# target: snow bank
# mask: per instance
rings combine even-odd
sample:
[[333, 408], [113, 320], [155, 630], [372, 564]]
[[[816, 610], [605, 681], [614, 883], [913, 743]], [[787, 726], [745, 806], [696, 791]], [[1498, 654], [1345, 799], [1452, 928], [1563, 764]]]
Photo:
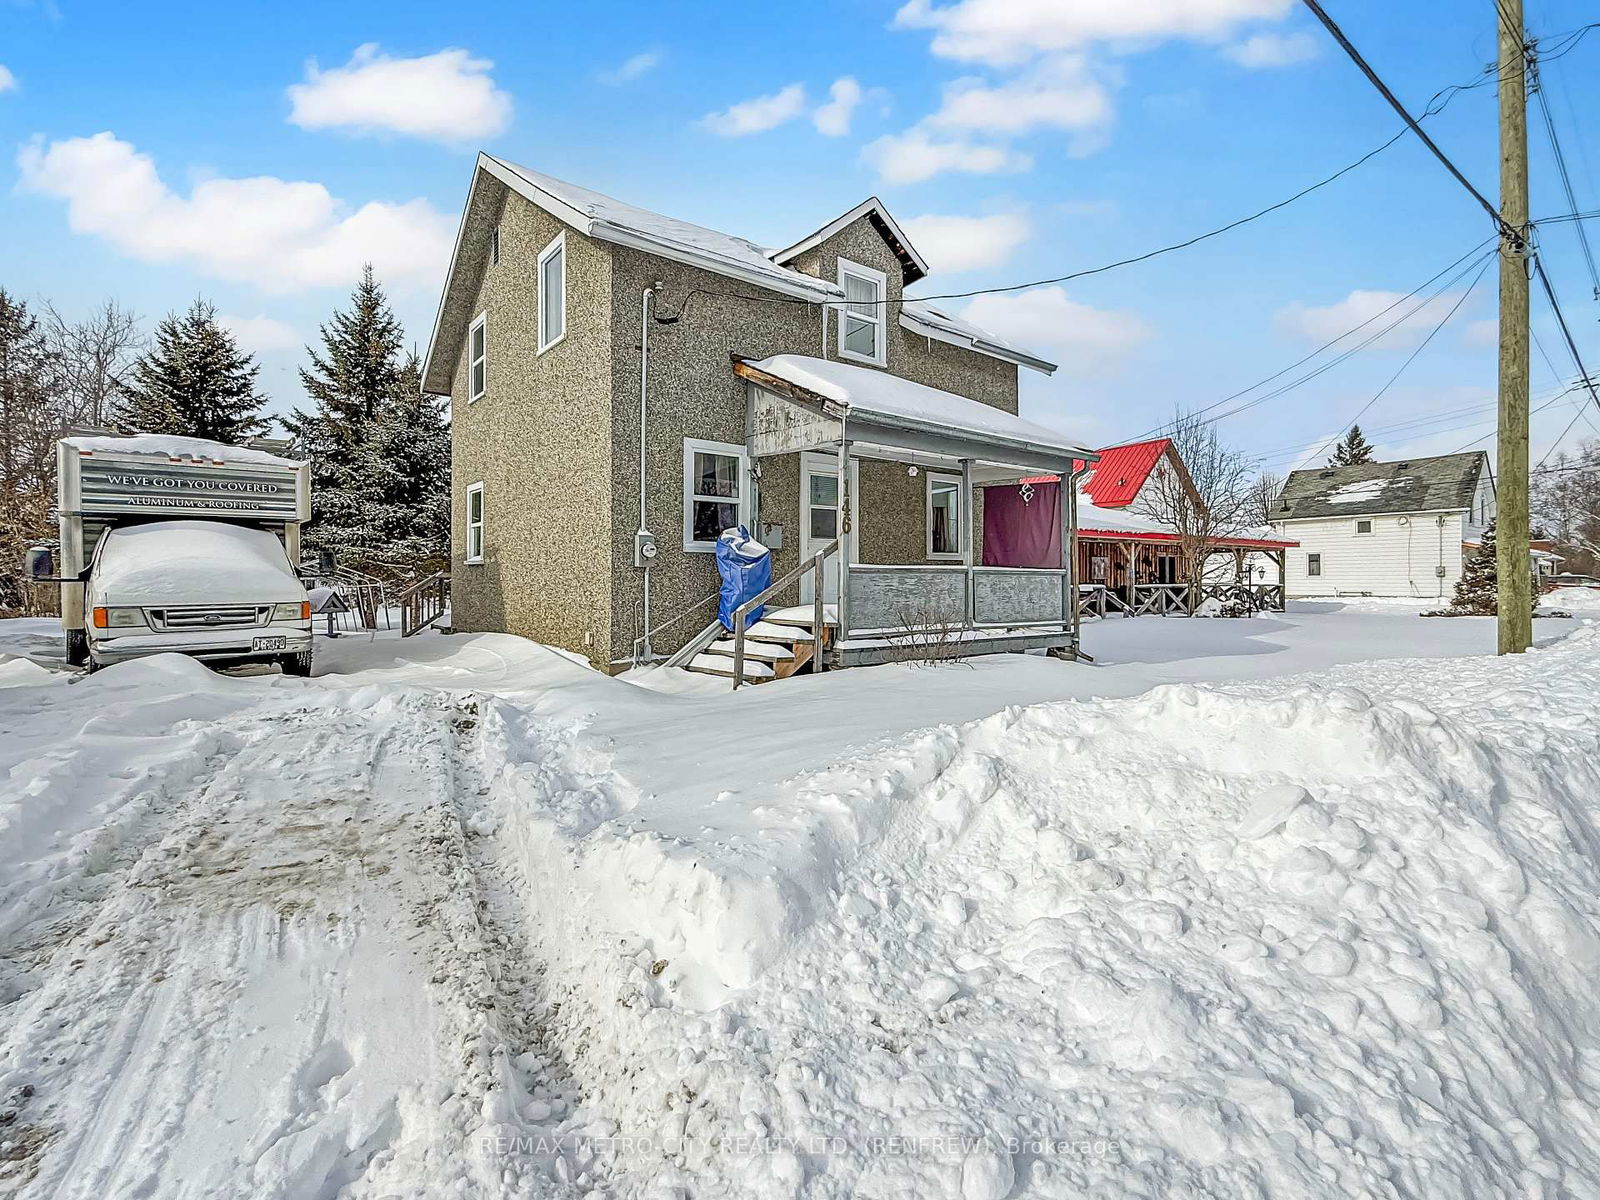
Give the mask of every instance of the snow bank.
[[1582, 587], [1567, 587], [1555, 589], [1540, 596], [1540, 606], [1552, 610], [1559, 609], [1578, 614], [1600, 611], [1600, 588]]
[[213, 604], [236, 604], [292, 602], [304, 599], [304, 590], [289, 564], [283, 544], [269, 531], [203, 520], [173, 520], [120, 527], [108, 531], [100, 551], [91, 586], [94, 602], [108, 604], [156, 604], [166, 601]]
[[1566, 1196], [1600, 1189], [1600, 1149], [1589, 1134], [1600, 1114], [1600, 1019], [1591, 997], [1600, 958], [1600, 866], [1592, 856], [1600, 781], [1600, 638], [1581, 632], [1553, 649], [1517, 658], [1373, 664], [1307, 684], [1268, 682], [1211, 691], [1174, 685], [1128, 701], [1046, 704], [923, 732], [803, 775], [746, 804], [758, 833], [724, 820], [721, 797], [706, 795], [698, 829], [660, 817], [643, 787], [619, 776], [576, 726], [531, 722], [498, 707], [483, 724], [490, 785], [484, 817], [533, 885], [527, 922], [548, 969], [553, 1037], [585, 1083], [587, 1102], [632, 1139], [618, 1166], [704, 1196], [1295, 1195]]

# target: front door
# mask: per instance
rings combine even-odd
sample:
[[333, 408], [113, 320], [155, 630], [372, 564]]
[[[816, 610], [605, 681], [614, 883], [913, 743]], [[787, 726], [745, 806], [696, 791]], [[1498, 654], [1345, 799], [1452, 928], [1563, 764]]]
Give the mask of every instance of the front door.
[[[802, 455], [800, 490], [800, 558], [804, 563], [839, 536], [839, 487], [837, 455], [808, 452]], [[843, 550], [855, 562], [854, 550], [859, 523], [860, 503], [857, 462], [852, 461], [850, 487], [853, 519], [851, 533]], [[840, 555], [828, 559], [824, 580], [824, 601], [829, 604], [838, 601]], [[801, 576], [800, 595], [802, 603], [814, 602], [813, 576], [808, 573]]]

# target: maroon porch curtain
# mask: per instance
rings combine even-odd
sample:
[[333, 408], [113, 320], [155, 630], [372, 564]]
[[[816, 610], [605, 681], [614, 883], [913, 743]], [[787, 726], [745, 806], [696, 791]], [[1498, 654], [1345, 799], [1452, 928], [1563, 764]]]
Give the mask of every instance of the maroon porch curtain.
[[983, 490], [983, 566], [1060, 568], [1061, 564], [1061, 489], [1058, 483], [1031, 484], [1031, 497], [1025, 501], [1023, 485], [990, 486]]

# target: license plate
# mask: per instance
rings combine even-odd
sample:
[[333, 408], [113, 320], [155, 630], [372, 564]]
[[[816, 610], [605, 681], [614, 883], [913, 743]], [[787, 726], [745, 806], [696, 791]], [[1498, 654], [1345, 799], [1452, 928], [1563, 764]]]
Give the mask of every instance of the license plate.
[[253, 651], [265, 651], [282, 650], [286, 648], [287, 640], [285, 636], [270, 636], [266, 637], [257, 637], [253, 639]]

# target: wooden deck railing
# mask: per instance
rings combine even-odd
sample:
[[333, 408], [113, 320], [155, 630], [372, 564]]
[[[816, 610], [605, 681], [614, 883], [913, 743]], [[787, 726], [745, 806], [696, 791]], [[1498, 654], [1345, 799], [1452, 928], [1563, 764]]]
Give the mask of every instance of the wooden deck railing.
[[448, 609], [450, 596], [450, 578], [448, 574], [440, 572], [419, 580], [408, 587], [397, 596], [395, 602], [401, 613], [401, 637], [409, 637], [432, 625]]

